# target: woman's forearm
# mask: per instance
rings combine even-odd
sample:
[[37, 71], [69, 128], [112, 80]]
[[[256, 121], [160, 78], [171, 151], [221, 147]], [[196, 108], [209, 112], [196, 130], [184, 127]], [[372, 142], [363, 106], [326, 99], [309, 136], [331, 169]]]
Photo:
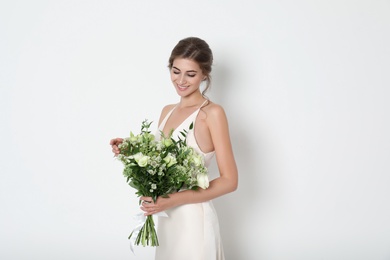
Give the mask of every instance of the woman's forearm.
[[199, 188], [198, 190], [186, 190], [176, 193], [169, 195], [174, 201], [174, 206], [179, 206], [184, 204], [199, 203], [211, 200], [221, 196], [228, 193], [235, 191], [237, 188], [237, 179], [229, 179], [225, 177], [219, 177], [210, 182], [208, 189], [203, 189]]

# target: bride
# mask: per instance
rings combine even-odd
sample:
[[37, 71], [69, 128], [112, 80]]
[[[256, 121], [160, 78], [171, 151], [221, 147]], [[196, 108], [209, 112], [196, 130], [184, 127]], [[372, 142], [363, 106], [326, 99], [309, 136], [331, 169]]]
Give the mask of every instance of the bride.
[[[211, 78], [210, 74], [213, 60], [212, 51], [204, 40], [194, 37], [190, 37], [179, 41], [172, 51], [169, 61], [169, 65], [171, 80], [176, 91], [180, 98], [179, 103], [165, 106], [162, 110], [159, 122], [159, 134], [161, 130], [167, 136], [173, 130], [172, 138], [177, 138], [180, 131], [189, 129], [190, 124], [193, 123], [193, 128], [187, 133], [187, 144], [193, 147], [204, 159], [207, 167], [215, 154], [219, 172], [219, 177], [211, 181], [208, 189], [188, 190], [182, 190], [171, 195], [167, 198], [159, 197], [155, 203], [150, 197], [141, 197], [140, 200], [144, 201], [141, 208], [147, 216], [163, 211], [167, 213], [168, 217], [158, 217], [158, 231], [159, 245], [156, 250], [156, 260], [223, 260], [224, 256], [217, 215], [211, 201], [213, 199], [236, 190], [238, 183], [238, 174], [229, 134], [228, 123], [224, 110], [221, 106], [210, 101], [205, 95], [210, 86]], [[111, 139], [110, 144], [115, 155], [119, 154], [118, 145], [124, 140], [121, 138]], [[201, 92], [200, 88], [202, 82], [206, 83], [205, 91]]]

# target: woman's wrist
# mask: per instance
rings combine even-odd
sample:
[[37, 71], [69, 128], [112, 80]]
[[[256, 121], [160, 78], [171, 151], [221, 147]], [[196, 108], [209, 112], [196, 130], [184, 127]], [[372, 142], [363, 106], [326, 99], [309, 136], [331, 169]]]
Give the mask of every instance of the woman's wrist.
[[168, 195], [170, 196], [172, 200], [171, 202], [172, 207], [175, 207], [183, 205], [189, 203], [185, 201], [187, 197], [189, 192], [192, 192], [189, 190], [184, 190]]

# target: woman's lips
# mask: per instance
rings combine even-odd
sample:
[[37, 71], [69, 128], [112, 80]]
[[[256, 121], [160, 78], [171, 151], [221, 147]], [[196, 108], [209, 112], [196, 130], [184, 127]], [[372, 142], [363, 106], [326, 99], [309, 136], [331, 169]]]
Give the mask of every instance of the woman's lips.
[[187, 86], [183, 86], [177, 85], [178, 89], [183, 90], [185, 90], [189, 87]]

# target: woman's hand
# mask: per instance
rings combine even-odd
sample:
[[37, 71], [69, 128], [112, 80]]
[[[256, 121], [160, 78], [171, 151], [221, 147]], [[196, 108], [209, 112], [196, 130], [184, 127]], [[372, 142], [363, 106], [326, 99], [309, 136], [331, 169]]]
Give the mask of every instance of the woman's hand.
[[118, 147], [118, 145], [122, 143], [123, 141], [123, 139], [121, 138], [114, 138], [116, 139], [111, 139], [110, 144], [112, 148], [112, 151], [116, 157], [119, 153], [120, 153], [120, 151]]
[[152, 215], [163, 211], [173, 207], [175, 206], [175, 201], [172, 197], [175, 195], [173, 194], [168, 195], [171, 196], [168, 198], [158, 197], [155, 203], [151, 197], [139, 197], [142, 202], [141, 206], [141, 210], [145, 212], [145, 216]]

